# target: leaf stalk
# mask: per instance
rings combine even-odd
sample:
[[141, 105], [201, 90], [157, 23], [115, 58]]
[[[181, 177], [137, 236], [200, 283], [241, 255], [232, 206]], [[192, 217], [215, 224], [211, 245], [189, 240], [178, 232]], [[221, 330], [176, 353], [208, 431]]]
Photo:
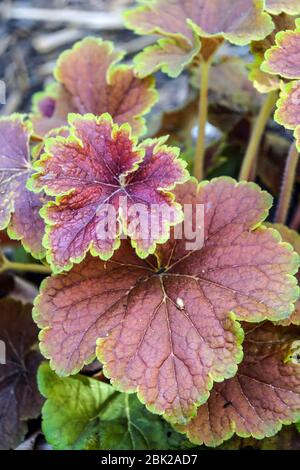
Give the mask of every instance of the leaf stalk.
[[51, 270], [49, 266], [41, 265], [43, 264], [24, 263], [12, 262], [4, 258], [4, 262], [0, 268], [0, 272], [4, 272], [9, 270], [18, 271], [31, 272], [36, 273], [47, 274], [51, 274]]
[[275, 106], [278, 96], [277, 90], [270, 92], [266, 98], [261, 108], [252, 131], [251, 135], [246, 152], [241, 169], [239, 179], [248, 181], [254, 179], [255, 173], [254, 169], [256, 165], [257, 156], [263, 135], [265, 131], [266, 126]]
[[275, 216], [275, 222], [278, 223], [285, 224], [287, 219], [288, 214], [291, 202], [292, 194], [295, 181], [297, 167], [299, 159], [299, 154], [296, 145], [294, 141], [290, 148], [290, 150], [286, 162], [282, 185], [279, 198], [279, 202], [277, 208]]
[[211, 64], [211, 59], [207, 61], [201, 60], [201, 75], [199, 105], [198, 130], [198, 134], [195, 153], [194, 171], [194, 175], [198, 181], [202, 180], [204, 176], [205, 145], [205, 130], [207, 121], [208, 113], [208, 97], [209, 79], [209, 75]]

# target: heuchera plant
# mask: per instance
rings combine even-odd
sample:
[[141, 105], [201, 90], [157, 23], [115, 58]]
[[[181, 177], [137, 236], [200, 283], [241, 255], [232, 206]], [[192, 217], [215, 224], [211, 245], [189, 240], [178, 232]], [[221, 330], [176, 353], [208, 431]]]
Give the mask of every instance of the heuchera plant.
[[[135, 57], [133, 66], [119, 63], [124, 56], [110, 42], [92, 38], [84, 39], [59, 57], [54, 74], [55, 82], [34, 97], [30, 115], [16, 114], [0, 119], [0, 230], [6, 229], [10, 238], [20, 240], [25, 249], [41, 263], [22, 263], [0, 254], [0, 273], [19, 270], [51, 275], [42, 281], [32, 308], [32, 292], [12, 293], [0, 302], [0, 321], [9, 342], [9, 368], [1, 364], [0, 403], [4, 404], [12, 389], [21, 399], [11, 406], [14, 420], [0, 419], [1, 447], [14, 448], [26, 433], [26, 420], [39, 414], [42, 401], [41, 395], [31, 404], [29, 394], [38, 395], [34, 380], [42, 356], [35, 350], [36, 328], [28, 315], [30, 311], [39, 330], [40, 352], [50, 362], [41, 364], [38, 373], [38, 387], [46, 401], [42, 409], [44, 436], [54, 449], [181, 449], [203, 445], [215, 448], [235, 435], [260, 439], [275, 435], [283, 425], [300, 422], [300, 314], [299, 297], [300, 235], [286, 225], [300, 149], [300, 23], [291, 16], [300, 13], [299, 1], [256, 0], [212, 1], [160, 0], [146, 1], [126, 14], [126, 24], [140, 34], [158, 34], [162, 38]], [[238, 181], [227, 174], [205, 180], [205, 131], [208, 114], [209, 69], [223, 41], [251, 47], [256, 59], [250, 74], [260, 92], [269, 92], [253, 127]], [[169, 136], [147, 132], [145, 116], [159, 98], [151, 72], [161, 70], [174, 78], [191, 65], [201, 68], [192, 77], [200, 77], [198, 136], [192, 146], [193, 176], [187, 169], [187, 155], [168, 142]], [[295, 132], [274, 218], [269, 215], [274, 198], [254, 182], [258, 152], [267, 124], [274, 109], [280, 87], [282, 93], [274, 119]], [[21, 363], [24, 368], [23, 383], [13, 382]], [[292, 21], [297, 29], [282, 31]], [[97, 373], [93, 374], [92, 362], [98, 360]]]

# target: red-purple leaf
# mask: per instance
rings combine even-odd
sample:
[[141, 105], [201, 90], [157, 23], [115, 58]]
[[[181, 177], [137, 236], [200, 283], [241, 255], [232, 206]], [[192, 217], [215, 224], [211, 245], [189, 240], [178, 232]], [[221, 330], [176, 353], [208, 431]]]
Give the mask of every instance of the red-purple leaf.
[[[42, 357], [38, 351], [32, 348], [37, 341], [37, 335], [38, 331], [32, 320], [30, 304], [25, 306], [21, 303], [15, 300], [7, 298], [0, 300], [0, 330], [1, 350], [0, 373], [0, 449], [8, 449], [16, 447], [22, 440], [27, 429], [27, 420], [37, 417], [39, 414], [43, 400], [37, 389], [36, 377], [36, 373]], [[3, 351], [5, 354], [5, 363], [3, 363]]]
[[292, 81], [282, 86], [282, 90], [281, 92], [280, 99], [277, 104], [277, 109], [275, 115], [276, 121], [283, 125], [287, 128], [293, 130], [300, 125], [300, 118], [299, 114], [300, 108], [300, 81]]
[[[293, 247], [296, 253], [300, 254], [300, 235], [295, 231], [282, 224], [268, 224], [268, 226], [276, 229], [280, 234], [284, 242], [290, 243]], [[298, 299], [295, 305], [295, 309], [290, 317], [280, 322], [281, 325], [286, 326], [292, 324], [296, 325], [300, 325], [300, 300]], [[299, 284], [300, 276], [300, 272], [298, 271], [296, 276], [298, 281], [298, 286]]]
[[68, 113], [76, 112], [76, 108], [73, 104], [70, 96], [63, 86], [57, 83], [52, 83], [46, 86], [44, 92], [39, 92], [33, 96], [33, 110], [31, 118], [35, 132], [39, 135], [44, 136], [54, 129], [56, 129], [66, 125]]
[[295, 131], [294, 134], [299, 151], [300, 151], [300, 85], [300, 81], [293, 81], [282, 85], [281, 90], [280, 98], [277, 103], [277, 109], [274, 116], [275, 120], [280, 124], [287, 128]]
[[[200, 47], [199, 37], [222, 37], [235, 44], [244, 45], [255, 39], [262, 39], [270, 33], [274, 26], [269, 15], [263, 11], [263, 2], [259, 0], [193, 0], [171, 0], [157, 0], [144, 2], [140, 0], [141, 5], [127, 12], [125, 16], [126, 26], [139, 34], [158, 34], [166, 38], [161, 40], [155, 45], [147, 48], [135, 58], [135, 69], [139, 76], [143, 77], [159, 68], [166, 73], [174, 77], [180, 74], [185, 66], [192, 62], [193, 58], [198, 54]], [[206, 49], [208, 45], [207, 41], [202, 44], [200, 52], [205, 61]]]
[[143, 117], [151, 108], [157, 99], [154, 79], [150, 77], [142, 80], [134, 76], [132, 67], [125, 65], [115, 65], [123, 57], [123, 53], [115, 51], [111, 42], [89, 37], [73, 45], [72, 49], [64, 52], [59, 58], [54, 75], [58, 83], [52, 84], [42, 93], [38, 93], [34, 99], [33, 116], [32, 120], [36, 132], [42, 135], [54, 128], [62, 126], [67, 122], [67, 115], [72, 112], [81, 114], [90, 113], [100, 115], [106, 112], [110, 113], [116, 123], [121, 124], [128, 122], [132, 127], [134, 133], [139, 135], [145, 132], [145, 122]]
[[141, 53], [136, 56], [134, 60], [135, 66], [135, 70], [138, 76], [142, 77], [146, 77], [159, 70], [174, 78], [178, 76], [184, 69], [187, 66], [191, 63], [199, 51], [201, 46], [198, 38], [196, 35], [192, 47], [183, 46], [172, 37], [158, 39], [154, 45], [148, 47]]
[[253, 62], [249, 66], [249, 79], [253, 82], [253, 86], [261, 93], [268, 93], [272, 91], [280, 88], [280, 79], [277, 77], [268, 73], [262, 71], [261, 66], [263, 59], [257, 54], [255, 53]]
[[[180, 205], [174, 202], [174, 197], [166, 191], [187, 179], [188, 175], [183, 161], [178, 159], [179, 149], [164, 146], [165, 138], [145, 141], [137, 146], [128, 125], [115, 126], [110, 116], [106, 114], [98, 118], [92, 115], [69, 115], [72, 136], [65, 138], [50, 139], [46, 145], [46, 154], [34, 165], [39, 171], [31, 180], [31, 187], [36, 190], [44, 189], [47, 194], [57, 197], [56, 203], [50, 203], [43, 208], [42, 214], [47, 224], [47, 236], [44, 242], [48, 249], [48, 258], [55, 271], [70, 270], [73, 263], [79, 263], [90, 249], [94, 256], [99, 256], [103, 259], [109, 259], [120, 244], [120, 230], [130, 236], [138, 254], [142, 257], [154, 252], [156, 244], [165, 242], [169, 237], [169, 226], [182, 220], [182, 213]], [[158, 211], [169, 210], [173, 216], [168, 220], [160, 216], [156, 219], [156, 223], [151, 226], [151, 217], [155, 206]], [[108, 218], [108, 210], [115, 210], [115, 218], [109, 225]], [[144, 233], [143, 223], [149, 225], [149, 229]], [[141, 218], [136, 209], [141, 210]], [[125, 202], [127, 206], [127, 214], [124, 207]]]
[[160, 247], [157, 256], [141, 261], [125, 241], [111, 260], [103, 262], [89, 256], [82, 264], [74, 266], [71, 272], [50, 277], [43, 284], [35, 304], [34, 317], [42, 331], [40, 336], [42, 353], [51, 360], [51, 366], [61, 375], [75, 373], [95, 357], [96, 342], [98, 338], [98, 356], [113, 384], [122, 391], [137, 392], [139, 397], [152, 411], [163, 414], [171, 421], [184, 423], [192, 417], [198, 405], [205, 402], [214, 381], [219, 382], [234, 375], [242, 356], [241, 345], [243, 335], [236, 318], [253, 322], [265, 319], [278, 320], [288, 317], [299, 294], [293, 274], [298, 268], [300, 261], [289, 245], [281, 243], [277, 232], [259, 226], [271, 205], [271, 198], [252, 183], [236, 183], [228, 177], [199, 184], [192, 181], [178, 187], [177, 196], [181, 203], [192, 204], [196, 218], [196, 204], [205, 204], [205, 240], [203, 248], [187, 249], [187, 239], [175, 239]]
[[1, 198], [0, 215], [0, 230], [7, 228], [10, 237], [22, 241], [23, 246], [37, 258], [42, 258], [45, 253], [42, 243], [42, 239], [44, 232], [44, 223], [39, 214], [40, 209], [47, 199], [43, 194], [37, 195], [26, 189], [26, 183], [28, 178], [33, 172], [31, 163], [29, 143], [32, 132], [31, 125], [25, 121], [25, 117], [21, 115], [14, 115], [8, 118], [1, 118], [0, 123], [0, 193]]
[[265, 9], [270, 13], [274, 15], [278, 15], [281, 13], [286, 13], [290, 15], [293, 15], [300, 14], [300, 7], [299, 0], [265, 0]]
[[206, 0], [197, 0], [190, 2], [187, 0], [172, 0], [172, 5], [166, 0], [155, 0], [157, 1], [139, 2], [144, 4], [126, 13], [126, 20], [127, 26], [133, 29], [139, 34], [150, 34], [155, 33], [169, 35], [191, 43], [193, 40], [193, 32], [186, 21], [189, 19], [202, 30], [204, 36], [217, 36], [222, 35], [226, 38], [234, 43], [241, 44], [246, 44], [252, 39], [258, 39], [259, 35], [262, 39], [266, 34], [266, 30], [270, 32], [272, 28], [269, 15], [263, 13], [263, 7], [262, 2], [247, 0], [214, 0], [214, 2]]
[[267, 93], [273, 90], [280, 89], [280, 84], [281, 78], [277, 75], [271, 74], [264, 71], [261, 68], [265, 58], [265, 53], [276, 44], [277, 34], [283, 31], [295, 29], [296, 24], [295, 17], [285, 14], [282, 14], [272, 17], [275, 27], [271, 34], [262, 40], [258, 41], [251, 41], [251, 51], [254, 57], [254, 62], [250, 66], [250, 72], [249, 77], [253, 82], [254, 86], [262, 93]]
[[300, 64], [299, 60], [300, 48], [300, 20], [296, 20], [296, 29], [293, 31], [289, 30], [279, 32], [276, 36], [276, 44], [267, 51], [265, 55], [265, 60], [262, 66], [262, 70], [268, 73], [279, 75], [285, 78], [291, 79], [300, 78]]
[[[300, 79], [300, 67], [299, 63], [300, 47], [300, 18], [295, 21], [296, 29], [292, 30], [282, 31], [276, 35], [276, 45], [270, 48], [265, 54], [265, 60], [261, 67], [263, 71], [271, 74], [278, 75], [284, 78], [291, 79]], [[275, 120], [287, 128], [295, 131], [295, 138], [300, 152], [300, 119], [299, 115], [300, 111], [299, 99], [300, 93], [300, 82], [297, 80], [284, 84], [283, 82], [280, 98], [277, 104], [277, 109], [275, 113]]]
[[296, 327], [287, 328], [275, 326], [267, 321], [264, 325], [246, 326], [246, 337], [243, 345], [244, 353], [244, 359], [235, 377], [220, 384], [215, 385], [207, 403], [199, 408], [197, 415], [187, 426], [180, 428], [186, 432], [192, 442], [209, 446], [218, 446], [225, 440], [229, 439], [234, 433], [242, 437], [252, 436], [258, 439], [274, 435], [281, 429], [282, 425], [297, 422], [300, 418], [300, 364], [297, 358], [296, 350], [299, 349], [300, 329]]

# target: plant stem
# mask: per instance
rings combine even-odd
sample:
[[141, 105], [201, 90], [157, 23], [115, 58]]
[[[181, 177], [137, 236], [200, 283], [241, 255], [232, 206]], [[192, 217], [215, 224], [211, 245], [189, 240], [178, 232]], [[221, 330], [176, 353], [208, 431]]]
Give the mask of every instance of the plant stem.
[[252, 168], [255, 166], [260, 144], [267, 124], [275, 105], [277, 100], [278, 94], [277, 90], [269, 93], [262, 106], [258, 116], [255, 123], [243, 162], [239, 178], [241, 180], [247, 180], [247, 181], [251, 179]]
[[1, 269], [0, 271], [3, 272], [10, 270], [18, 271], [31, 272], [45, 274], [51, 274], [51, 270], [50, 267], [40, 264], [28, 264], [24, 263], [12, 262], [6, 259], [5, 259]]
[[284, 224], [287, 218], [290, 206], [294, 183], [295, 181], [296, 171], [299, 158], [299, 154], [296, 145], [295, 141], [291, 146], [286, 163], [284, 173], [283, 180], [280, 193], [279, 201], [276, 212], [275, 218], [275, 222], [278, 223]]
[[200, 182], [203, 178], [204, 174], [205, 144], [205, 129], [207, 121], [208, 111], [208, 91], [209, 73], [211, 65], [211, 60], [207, 61], [202, 60], [201, 65], [201, 77], [199, 107], [198, 130], [198, 136], [196, 146], [194, 168], [194, 175]]

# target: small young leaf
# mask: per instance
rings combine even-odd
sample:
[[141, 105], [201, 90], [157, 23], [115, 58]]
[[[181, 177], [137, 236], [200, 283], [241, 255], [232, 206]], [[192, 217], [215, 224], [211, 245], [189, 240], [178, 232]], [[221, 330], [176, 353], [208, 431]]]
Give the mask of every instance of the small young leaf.
[[[295, 21], [296, 29], [281, 32], [276, 35], [276, 45], [270, 48], [265, 54], [265, 60], [261, 67], [262, 71], [272, 74], [279, 75], [284, 78], [291, 79], [300, 79], [300, 67], [299, 63], [300, 45], [300, 18]], [[300, 111], [299, 99], [300, 93], [300, 82], [298, 80], [281, 85], [282, 90], [275, 114], [275, 120], [288, 129], [295, 130], [294, 134], [299, 151], [300, 151], [300, 125], [300, 119], [299, 115]]]
[[194, 415], [197, 406], [206, 401], [214, 381], [220, 381], [233, 376], [242, 357], [241, 344], [243, 334], [236, 317], [245, 321], [280, 320], [288, 317], [294, 308], [293, 303], [300, 293], [292, 274], [298, 270], [299, 259], [289, 245], [281, 243], [278, 231], [258, 226], [267, 215], [271, 202], [270, 196], [251, 183], [237, 183], [229, 178], [220, 178], [198, 185], [193, 180], [178, 187], [177, 198], [183, 204], [191, 204], [196, 211], [196, 204], [203, 204], [205, 211], [205, 239], [203, 248], [187, 249], [186, 242], [191, 240], [191, 236], [175, 239], [160, 247], [157, 254], [158, 260], [152, 257], [142, 261], [125, 241], [112, 259], [105, 263], [89, 256], [82, 264], [76, 266], [68, 273], [53, 276], [44, 281], [40, 294], [35, 303], [34, 318], [43, 331], [40, 335], [41, 349], [44, 355], [51, 360], [50, 364], [61, 376], [75, 373], [95, 358], [95, 346], [98, 338], [98, 358], [104, 365], [104, 372], [119, 390], [129, 392], [137, 391], [139, 397], [151, 411], [162, 414], [170, 421], [184, 423]]
[[280, 77], [262, 70], [261, 67], [264, 60], [265, 53], [276, 44], [276, 38], [278, 33], [288, 30], [294, 30], [296, 26], [295, 18], [286, 14], [281, 14], [277, 16], [273, 16], [274, 30], [265, 38], [259, 41], [252, 41], [250, 45], [251, 52], [254, 57], [253, 63], [249, 65], [249, 71], [250, 69], [249, 77], [253, 82], [253, 84], [258, 91], [262, 93], [267, 93], [274, 90], [280, 89]]
[[282, 13], [288, 13], [286, 14], [293, 15], [300, 14], [300, 7], [299, 0], [265, 0], [265, 9], [270, 13], [274, 15], [278, 15]]
[[280, 99], [277, 104], [277, 110], [275, 114], [275, 118], [277, 122], [283, 125], [287, 128], [292, 130], [296, 128], [300, 123], [300, 117], [299, 113], [300, 109], [300, 103], [299, 99], [300, 93], [300, 81], [292, 81], [283, 86], [282, 84], [282, 89]]
[[300, 49], [300, 22], [299, 18], [296, 22], [296, 29], [293, 31], [291, 30], [279, 32], [276, 36], [276, 44], [267, 51], [265, 55], [265, 60], [261, 67], [263, 71], [272, 74], [279, 75], [285, 78], [292, 79], [300, 78], [300, 63], [299, 59]]
[[29, 143], [32, 132], [32, 128], [29, 122], [25, 121], [25, 116], [15, 114], [8, 118], [0, 118], [0, 194], [1, 198], [0, 215], [0, 230], [7, 229], [10, 237], [14, 239], [21, 240], [25, 249], [31, 252], [34, 257], [41, 258], [45, 256], [45, 251], [42, 245], [42, 238], [44, 234], [44, 222], [40, 216], [39, 211], [43, 204], [48, 200], [43, 193], [38, 195], [31, 192], [26, 188], [26, 183], [33, 171], [31, 161]]
[[[126, 26], [139, 34], [159, 34], [168, 38], [159, 41], [155, 46], [151, 46], [136, 56], [134, 61], [138, 75], [142, 77], [161, 67], [162, 71], [173, 77], [178, 76], [186, 65], [191, 62], [198, 53], [200, 45], [198, 37], [222, 37], [235, 44], [244, 45], [255, 39], [262, 39], [272, 31], [273, 25], [271, 18], [263, 9], [263, 2], [259, 0], [214, 0], [214, 2], [206, 0], [196, 0], [192, 2], [188, 0], [173, 0], [171, 6], [169, 0], [141, 1], [142, 5], [127, 12], [125, 16]], [[208, 55], [205, 50], [208, 45], [207, 41], [202, 45], [201, 54]], [[171, 48], [174, 52], [169, 54]]]
[[199, 408], [197, 416], [185, 427], [181, 427], [181, 431], [185, 431], [192, 442], [209, 446], [218, 446], [224, 441], [229, 439], [234, 433], [242, 437], [252, 436], [258, 439], [275, 435], [281, 428], [283, 424], [288, 424], [299, 421], [300, 415], [300, 362], [289, 355], [294, 343], [299, 342], [300, 330], [297, 326], [287, 328], [275, 326], [268, 322], [265, 324], [253, 326], [246, 325], [246, 337], [243, 345], [244, 353], [244, 359], [235, 377], [220, 384], [215, 385], [208, 401], [205, 405]]
[[10, 449], [16, 447], [22, 440], [27, 430], [26, 420], [36, 418], [39, 414], [43, 400], [38, 391], [36, 383], [36, 373], [42, 358], [39, 352], [32, 347], [37, 341], [38, 331], [31, 317], [31, 305], [24, 306], [21, 302], [8, 298], [0, 300], [0, 330], [1, 350], [0, 373], [0, 407], [1, 411], [0, 424], [0, 449]]
[[116, 123], [121, 124], [128, 122], [137, 136], [145, 132], [145, 122], [143, 117], [151, 108], [156, 101], [158, 96], [155, 90], [155, 83], [152, 77], [142, 80], [135, 77], [131, 66], [123, 65], [115, 65], [123, 58], [123, 53], [115, 51], [111, 42], [89, 37], [73, 45], [72, 49], [64, 52], [58, 60], [54, 75], [58, 83], [51, 84], [44, 92], [38, 93], [34, 99], [33, 114], [32, 121], [36, 132], [43, 135], [51, 129], [63, 126], [66, 122], [68, 113], [91, 113], [98, 115], [108, 112], [112, 115]]
[[56, 450], [80, 450], [84, 449], [103, 450], [147, 450], [183, 448], [188, 446], [188, 441], [174, 430], [161, 418], [148, 412], [135, 395], [129, 395], [118, 392], [110, 385], [100, 381], [80, 375], [70, 378], [59, 378], [45, 363], [40, 366], [38, 373], [38, 382], [40, 391], [47, 399], [42, 409], [43, 431], [49, 444]]
[[[94, 256], [99, 256], [103, 259], [109, 259], [119, 246], [121, 229], [130, 236], [139, 256], [144, 257], [154, 252], [156, 243], [162, 243], [168, 239], [170, 223], [178, 223], [182, 218], [181, 206], [174, 202], [173, 196], [166, 191], [187, 179], [188, 173], [184, 168], [186, 163], [178, 159], [179, 149], [164, 146], [165, 138], [146, 141], [136, 146], [136, 142], [131, 136], [130, 126], [126, 125], [116, 126], [109, 115], [105, 114], [98, 118], [92, 115], [69, 115], [69, 122], [71, 126], [71, 137], [51, 139], [46, 143], [46, 154], [34, 166], [40, 172], [35, 174], [29, 183], [33, 190], [44, 189], [49, 195], [58, 196], [55, 204], [51, 202], [43, 208], [42, 213], [47, 225], [47, 236], [43, 243], [48, 247], [48, 259], [55, 271], [70, 270], [73, 263], [80, 263], [89, 249]], [[151, 213], [155, 204], [159, 210], [168, 209], [172, 212], [172, 221], [157, 218], [157, 225], [150, 231]], [[115, 227], [109, 228], [108, 233], [104, 233], [103, 221], [107, 218], [108, 205], [115, 210], [116, 220]], [[149, 231], [144, 234], [142, 224], [134, 226], [134, 222], [138, 220], [138, 214], [134, 211], [137, 204], [141, 206], [143, 221], [149, 225]], [[125, 200], [127, 205], [127, 215], [124, 211]]]
[[296, 81], [292, 81], [286, 84], [282, 84], [280, 98], [277, 103], [277, 109], [275, 113], [274, 118], [277, 122], [287, 128], [295, 131], [294, 134], [299, 151], [300, 151], [300, 99], [299, 101], [300, 93], [300, 80]]
[[261, 93], [268, 93], [272, 91], [276, 90], [280, 88], [280, 80], [278, 77], [262, 71], [261, 69], [261, 65], [264, 59], [257, 54], [254, 54], [254, 58], [253, 62], [249, 66], [249, 79], [253, 82], [253, 86]]
[[158, 39], [155, 45], [149, 46], [141, 53], [136, 56], [134, 60], [135, 66], [135, 71], [139, 77], [145, 77], [159, 70], [171, 77], [176, 78], [184, 69], [184, 68], [190, 64], [199, 51], [201, 46], [200, 42], [197, 35], [191, 48], [183, 47], [180, 43], [171, 37], [167, 38]]

